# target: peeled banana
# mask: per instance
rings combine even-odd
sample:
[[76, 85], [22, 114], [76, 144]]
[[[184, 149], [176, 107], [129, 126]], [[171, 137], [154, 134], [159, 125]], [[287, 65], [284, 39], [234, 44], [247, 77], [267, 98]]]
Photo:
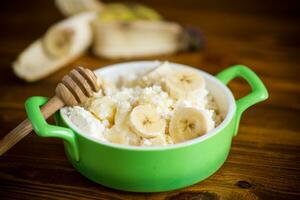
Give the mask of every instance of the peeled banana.
[[193, 70], [187, 69], [183, 70], [173, 71], [169, 73], [168, 74], [165, 81], [165, 86], [170, 96], [178, 100], [181, 99], [188, 98], [193, 95], [196, 94], [201, 91], [205, 88], [205, 81], [203, 77]]
[[199, 49], [202, 45], [202, 38], [200, 32], [194, 29], [186, 29], [176, 23], [164, 21], [159, 13], [153, 9], [142, 4], [114, 3], [104, 4], [96, 0], [56, 0], [55, 2], [59, 10], [65, 15], [70, 17], [50, 27], [42, 38], [38, 39], [22, 52], [13, 64], [13, 69], [16, 75], [25, 80], [31, 82], [43, 78], [56, 70], [72, 61], [86, 50], [93, 41], [93, 53], [98, 56], [112, 59], [121, 58], [128, 58], [166, 54], [171, 54], [181, 50], [194, 49]]
[[89, 13], [84, 13], [64, 20], [52, 26], [45, 34], [45, 36], [37, 40], [24, 50], [13, 64], [13, 69], [16, 75], [29, 82], [35, 81], [45, 77], [60, 68], [66, 65], [82, 54], [90, 45], [92, 41], [92, 33], [89, 25], [90, 21], [96, 17], [96, 15], [93, 11]]
[[105, 23], [97, 19], [92, 22], [95, 38], [93, 48], [94, 54], [100, 56], [113, 59], [118, 58], [129, 58], [134, 57], [155, 55], [164, 54], [170, 54], [182, 49], [182, 43], [180, 39], [184, 29], [176, 23], [161, 21], [138, 20], [130, 22], [118, 21], [113, 21]]
[[91, 104], [88, 109], [91, 112], [98, 118], [101, 120], [107, 120], [112, 124], [114, 123], [114, 119], [116, 111], [116, 104], [110, 96], [104, 96], [104, 97], [96, 99], [95, 100], [91, 102]]
[[58, 27], [54, 26], [49, 29], [46, 33], [42, 40], [43, 49], [44, 49], [46, 54], [55, 58], [60, 57], [62, 57], [68, 54], [71, 49], [72, 44], [74, 39], [74, 29], [70, 27], [62, 27], [64, 26]]

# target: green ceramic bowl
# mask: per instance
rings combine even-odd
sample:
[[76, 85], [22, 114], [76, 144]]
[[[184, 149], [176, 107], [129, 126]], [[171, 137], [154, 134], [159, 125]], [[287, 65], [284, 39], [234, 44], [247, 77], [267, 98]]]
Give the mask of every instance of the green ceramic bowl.
[[[155, 192], [171, 190], [185, 187], [196, 183], [207, 178], [219, 169], [225, 161], [229, 153], [232, 139], [237, 133], [240, 118], [243, 112], [249, 107], [259, 102], [264, 100], [268, 97], [268, 93], [262, 82], [255, 73], [245, 66], [237, 65], [228, 68], [214, 76], [199, 70], [195, 70], [206, 79], [207, 86], [219, 106], [221, 112], [225, 117], [223, 122], [213, 130], [203, 136], [183, 143], [161, 147], [134, 147], [108, 143], [95, 140], [81, 131], [71, 123], [67, 116], [60, 112], [56, 114], [57, 125], [49, 125], [42, 116], [39, 107], [47, 102], [47, 98], [41, 97], [31, 97], [25, 102], [26, 111], [35, 131], [39, 136], [46, 137], [54, 137], [63, 139], [67, 157], [74, 167], [82, 174], [89, 179], [100, 184], [113, 188], [126, 191], [143, 192]], [[124, 75], [134, 73], [138, 73], [152, 68], [158, 64], [154, 61], [143, 61], [139, 62], [134, 62], [118, 64], [99, 69], [95, 71], [96, 74], [108, 77], [113, 81], [120, 75]], [[252, 89], [251, 93], [239, 100], [235, 100], [231, 92], [226, 85], [228, 82], [237, 77], [244, 78], [250, 85]], [[184, 68], [189, 67], [180, 64], [170, 63], [170, 65], [176, 68]]]

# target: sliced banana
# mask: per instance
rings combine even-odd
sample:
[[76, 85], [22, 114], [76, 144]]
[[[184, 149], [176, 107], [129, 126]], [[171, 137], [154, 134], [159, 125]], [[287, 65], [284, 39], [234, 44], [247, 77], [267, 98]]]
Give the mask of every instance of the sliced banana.
[[148, 138], [159, 136], [160, 134], [164, 134], [166, 125], [166, 122], [160, 115], [157, 111], [155, 107], [149, 104], [145, 104], [147, 105], [141, 105], [137, 106], [131, 111], [130, 116], [130, 123], [133, 130], [136, 133], [143, 137]]
[[174, 144], [174, 142], [171, 136], [167, 134], [165, 136], [167, 144]]
[[110, 142], [119, 144], [135, 146], [139, 146], [141, 142], [141, 137], [134, 133], [130, 131], [129, 127], [125, 126], [113, 126], [112, 128], [107, 130], [104, 134], [104, 138]]
[[120, 130], [118, 126], [113, 126], [113, 127], [104, 132], [104, 138], [110, 142], [118, 144], [124, 144], [126, 140], [126, 134], [128, 134], [124, 131]]
[[117, 92], [117, 86], [112, 82], [106, 79], [103, 79], [102, 82], [102, 84], [101, 84], [105, 95], [111, 95], [116, 92]]
[[95, 116], [101, 120], [107, 120], [112, 124], [114, 123], [114, 119], [116, 112], [116, 104], [110, 96], [104, 96], [104, 97], [96, 99], [93, 101], [91, 103], [90, 107], [88, 108], [90, 112], [92, 112]]
[[121, 104], [117, 105], [116, 112], [114, 120], [116, 126], [120, 126], [127, 122], [128, 121], [126, 121], [129, 114], [131, 110], [131, 106], [128, 102], [124, 102]]
[[143, 138], [141, 142], [141, 146], [164, 146], [168, 144], [167, 139], [165, 134], [160, 134], [159, 136], [152, 138]]
[[208, 116], [206, 116], [206, 113], [201, 110], [195, 108], [189, 107], [180, 107], [176, 108], [172, 118], [171, 119], [170, 123], [169, 130], [170, 135], [175, 143], [183, 142], [200, 136], [205, 134], [205, 133], [209, 131], [209, 125]]
[[178, 100], [180, 99], [189, 98], [189, 96], [193, 95], [198, 92], [204, 89], [205, 87], [205, 81], [203, 77], [196, 72], [192, 70], [188, 69], [183, 69], [185, 70], [180, 70], [174, 71], [168, 74], [165, 81], [165, 85], [166, 89], [170, 96]]
[[170, 66], [168, 62], [163, 62], [163, 63], [156, 67], [145, 75], [143, 76], [139, 82], [142, 86], [149, 86], [154, 84], [157, 83], [161, 82], [164, 77], [169, 73], [172, 71]]
[[66, 56], [70, 51], [71, 47], [73, 43], [74, 35], [74, 29], [71, 27], [58, 27], [54, 26], [48, 30], [42, 40], [43, 48], [48, 55], [54, 58], [58, 58], [64, 56]]
[[126, 140], [126, 135], [128, 132], [129, 128], [127, 128], [127, 124], [126, 126], [128, 119], [129, 107], [117, 105], [116, 108], [116, 112], [114, 118], [114, 125], [105, 133], [105, 137], [108, 141], [119, 144], [125, 144]]
[[171, 72], [171, 68], [168, 61], [166, 61], [164, 62], [152, 70], [147, 74], [147, 78], [148, 77], [155, 79], [158, 79], [164, 76], [170, 72]]
[[115, 123], [113, 127], [105, 134], [106, 139], [112, 142], [122, 144], [137, 146], [140, 145], [141, 139], [141, 137], [133, 132], [130, 127], [129, 118], [129, 113], [131, 109], [132, 108], [128, 105], [117, 106], [117, 111], [115, 117]]
[[140, 146], [165, 146], [170, 144], [174, 144], [174, 143], [170, 135], [166, 134], [160, 134], [159, 136], [152, 138], [143, 138], [140, 143]]

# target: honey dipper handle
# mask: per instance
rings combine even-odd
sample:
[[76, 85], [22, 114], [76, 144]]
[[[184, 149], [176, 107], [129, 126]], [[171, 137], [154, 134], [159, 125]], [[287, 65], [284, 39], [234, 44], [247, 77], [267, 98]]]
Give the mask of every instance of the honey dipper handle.
[[[2, 155], [18, 142], [22, 139], [32, 131], [32, 127], [31, 122], [27, 119], [26, 119], [15, 128], [7, 134], [4, 138], [0, 140], [0, 156]], [[49, 118], [49, 117], [62, 107], [64, 106], [64, 103], [59, 97], [55, 96], [49, 100], [41, 109], [42, 112], [45, 119]]]

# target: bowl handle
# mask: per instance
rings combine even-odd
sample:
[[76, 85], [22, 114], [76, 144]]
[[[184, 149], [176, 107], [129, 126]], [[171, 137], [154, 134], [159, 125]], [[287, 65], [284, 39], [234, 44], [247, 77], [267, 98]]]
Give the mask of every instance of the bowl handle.
[[63, 141], [67, 144], [66, 148], [69, 154], [73, 160], [79, 161], [79, 154], [77, 141], [76, 137], [74, 133], [71, 129], [66, 128], [48, 124], [44, 118], [39, 107], [47, 103], [48, 99], [48, 98], [45, 97], [35, 96], [26, 100], [25, 105], [26, 112], [28, 116], [28, 119], [31, 121], [33, 129], [36, 133], [38, 136], [45, 137], [51, 137], [63, 139]]
[[228, 82], [237, 77], [240, 77], [246, 80], [250, 85], [252, 89], [251, 93], [237, 100], [236, 104], [235, 125], [234, 136], [238, 133], [237, 132], [241, 116], [244, 111], [251, 106], [268, 98], [268, 92], [265, 86], [261, 80], [252, 70], [245, 66], [241, 65], [235, 65], [233, 66], [228, 68], [222, 71], [216, 75], [217, 78], [226, 85]]

